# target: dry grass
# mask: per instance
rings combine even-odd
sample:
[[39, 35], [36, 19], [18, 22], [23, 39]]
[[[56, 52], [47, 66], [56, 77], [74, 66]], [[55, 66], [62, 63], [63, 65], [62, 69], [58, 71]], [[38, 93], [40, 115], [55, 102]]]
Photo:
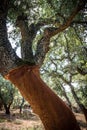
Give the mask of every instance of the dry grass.
[[[38, 116], [32, 115], [32, 116], [28, 118], [28, 116], [26, 119], [25, 115], [22, 114], [21, 116], [19, 113], [19, 111], [15, 110], [17, 111], [13, 111], [11, 116], [7, 116], [3, 113], [5, 112], [0, 112], [0, 130], [44, 130], [43, 126], [41, 122], [41, 121]], [[87, 125], [85, 121], [84, 115], [83, 114], [75, 113], [76, 118], [78, 121], [81, 127], [81, 130], [87, 130]]]

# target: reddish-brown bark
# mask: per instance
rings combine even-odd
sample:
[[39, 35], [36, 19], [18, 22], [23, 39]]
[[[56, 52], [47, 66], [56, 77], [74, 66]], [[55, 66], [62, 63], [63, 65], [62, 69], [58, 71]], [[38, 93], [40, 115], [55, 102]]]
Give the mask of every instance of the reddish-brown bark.
[[46, 85], [40, 77], [39, 70], [38, 66], [29, 66], [25, 65], [11, 71], [6, 77], [8, 79], [14, 84], [17, 86], [21, 93], [25, 98], [31, 105], [33, 109], [34, 112], [39, 115], [40, 119], [41, 119], [46, 130], [80, 130], [80, 129], [72, 112], [71, 111], [57, 95]]

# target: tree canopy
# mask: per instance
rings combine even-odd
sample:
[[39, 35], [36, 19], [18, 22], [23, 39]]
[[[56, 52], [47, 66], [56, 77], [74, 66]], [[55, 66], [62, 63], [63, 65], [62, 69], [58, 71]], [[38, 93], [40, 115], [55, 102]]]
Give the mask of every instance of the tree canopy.
[[[8, 26], [13, 27], [8, 36], [10, 37], [11, 43], [14, 47], [14, 43], [18, 46], [26, 40], [26, 42], [28, 41], [32, 43], [32, 45], [28, 45], [25, 54], [23, 49], [21, 49], [23, 59], [26, 55], [25, 61], [26, 61], [37, 64], [42, 65], [46, 54], [55, 44], [53, 44], [53, 46], [49, 48], [50, 43], [50, 39], [57, 34], [60, 40], [61, 40], [62, 34], [61, 36], [60, 32], [66, 33], [66, 39], [71, 42], [75, 46], [80, 49], [79, 53], [80, 57], [78, 58], [83, 59], [82, 52], [80, 51], [84, 51], [85, 60], [86, 62], [86, 57], [87, 53], [86, 48], [86, 27], [87, 23], [86, 18], [87, 18], [86, 9], [86, 1], [84, 0], [71, 1], [67, 0], [65, 1], [61, 0], [57, 0], [53, 1], [45, 0], [31, 1], [25, 0], [19, 1], [21, 0], [15, 0], [9, 1], [7, 0], [3, 1], [1, 0], [0, 7], [0, 13], [7, 16], [7, 20]], [[9, 54], [7, 54], [9, 53], [4, 51], [5, 55], [9, 55], [9, 57], [5, 64], [8, 64], [9, 61], [9, 67], [11, 66], [10, 63], [14, 62], [15, 66], [17, 66], [17, 64], [21, 64], [21, 60], [17, 57], [13, 49], [12, 51], [11, 48], [10, 43], [8, 43], [9, 48], [6, 46], [7, 50], [13, 53], [13, 55]], [[84, 64], [83, 66], [83, 63], [79, 63], [78, 70], [81, 73], [87, 73], [83, 71], [85, 63]], [[4, 68], [6, 72], [10, 69], [7, 66], [7, 70], [3, 67], [6, 66], [2, 63], [4, 60], [4, 56], [2, 62], [1, 60], [2, 65], [1, 68]], [[23, 36], [21, 41], [20, 29], [21, 30], [22, 37]], [[73, 43], [72, 40], [76, 38], [77, 40], [76, 39]], [[44, 39], [44, 43], [43, 45], [41, 44]], [[23, 29], [23, 27], [26, 27], [26, 30]], [[4, 34], [4, 32], [3, 31], [2, 38]], [[6, 41], [7, 39], [7, 33], [6, 35]], [[1, 51], [0, 55], [2, 55], [2, 51]], [[74, 36], [71, 38], [72, 34]], [[80, 45], [76, 46], [78, 45], [80, 41]], [[15, 46], [15, 51], [17, 49]], [[3, 25], [4, 27], [4, 23], [3, 21]], [[64, 43], [64, 38], [63, 41]], [[28, 58], [31, 57], [33, 58]]]
[[15, 89], [12, 84], [8, 81], [7, 81], [1, 77], [1, 74], [0, 76], [0, 101], [1, 101], [3, 106], [4, 106], [6, 114], [10, 114], [10, 108], [12, 104], [14, 99]]

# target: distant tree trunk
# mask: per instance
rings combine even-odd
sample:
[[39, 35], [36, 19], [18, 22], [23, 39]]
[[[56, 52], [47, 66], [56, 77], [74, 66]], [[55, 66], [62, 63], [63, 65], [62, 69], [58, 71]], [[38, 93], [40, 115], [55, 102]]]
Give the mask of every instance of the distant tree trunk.
[[24, 102], [24, 98], [22, 98], [22, 101], [20, 107], [19, 105], [20, 111], [20, 115], [22, 112], [22, 110]]
[[67, 104], [72, 110], [72, 105], [66, 93], [66, 91], [64, 87], [62, 86], [64, 85], [61, 85], [63, 93], [63, 95], [66, 99], [68, 104]]
[[84, 114], [86, 120], [87, 122], [87, 110], [83, 104], [80, 103], [82, 102], [80, 102], [78, 97], [75, 92], [74, 89], [73, 85], [69, 84], [71, 91], [76, 102]]
[[5, 113], [8, 115], [10, 115], [10, 107], [5, 104], [4, 107], [5, 109]]
[[7, 107], [5, 110], [7, 111], [5, 113], [8, 115], [10, 115], [10, 109]]
[[5, 109], [5, 113], [8, 115], [10, 115], [10, 109], [11, 105], [13, 102], [13, 97], [10, 102], [7, 104], [4, 102], [3, 103]]
[[1, 111], [3, 107], [3, 103], [0, 99], [0, 109]]
[[8, 105], [6, 104], [4, 100], [2, 95], [0, 95], [1, 100], [3, 104], [5, 111], [6, 114], [9, 115], [10, 115], [10, 108], [11, 104], [13, 103], [9, 102], [12, 103]]
[[81, 104], [81, 101], [80, 103], [79, 99], [74, 90], [74, 86], [70, 83], [72, 82], [67, 81], [62, 75], [59, 75], [60, 74], [58, 73], [56, 74], [59, 76], [60, 76], [61, 79], [70, 87], [72, 94], [76, 102], [82, 111], [85, 117], [85, 118], [87, 122], [87, 109], [83, 106], [85, 105]]

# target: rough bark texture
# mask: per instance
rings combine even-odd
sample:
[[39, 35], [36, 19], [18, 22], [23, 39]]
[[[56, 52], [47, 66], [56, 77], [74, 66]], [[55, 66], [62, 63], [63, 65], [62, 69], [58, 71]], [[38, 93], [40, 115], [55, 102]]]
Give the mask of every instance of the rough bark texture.
[[44, 125], [45, 129], [46, 130], [80, 130], [80, 129], [72, 112], [71, 111], [57, 95], [44, 83], [40, 77], [39, 70], [38, 66], [22, 66], [18, 68], [11, 71], [6, 77], [8, 79], [17, 86], [21, 93], [25, 98], [31, 105], [33, 109], [33, 111], [37, 114], [38, 114]]
[[40, 66], [42, 65], [46, 55], [49, 50], [50, 39], [48, 35], [48, 29], [44, 31], [43, 37], [39, 40], [38, 39], [36, 50], [34, 55], [33, 52], [32, 47], [33, 41], [34, 39], [37, 33], [37, 32], [43, 24], [38, 23], [36, 24], [31, 24], [28, 28], [28, 23], [26, 21], [26, 16], [25, 18], [24, 14], [23, 14], [19, 16], [18, 17], [16, 21], [16, 25], [20, 28], [22, 38], [21, 49], [22, 59], [25, 61], [29, 61], [27, 62], [33, 63]]
[[8, 39], [7, 31], [6, 22], [6, 18], [5, 14], [1, 13], [3, 14], [0, 14], [0, 72], [3, 76], [4, 75], [9, 72], [10, 69], [13, 68], [17, 67], [19, 61], [20, 62], [21, 61], [16, 54], [12, 48], [10, 43]]
[[18, 17], [16, 21], [16, 25], [20, 28], [21, 32], [22, 40], [21, 47], [21, 51], [22, 59], [27, 61], [34, 62], [33, 59], [32, 43], [32, 36], [29, 34], [31, 34], [28, 27], [28, 24], [25, 19], [25, 16], [22, 15]]
[[48, 37], [44, 35], [38, 42], [36, 50], [35, 59], [35, 63], [40, 66], [43, 64], [44, 60], [46, 55], [49, 50], [49, 47], [50, 41], [49, 37]]

